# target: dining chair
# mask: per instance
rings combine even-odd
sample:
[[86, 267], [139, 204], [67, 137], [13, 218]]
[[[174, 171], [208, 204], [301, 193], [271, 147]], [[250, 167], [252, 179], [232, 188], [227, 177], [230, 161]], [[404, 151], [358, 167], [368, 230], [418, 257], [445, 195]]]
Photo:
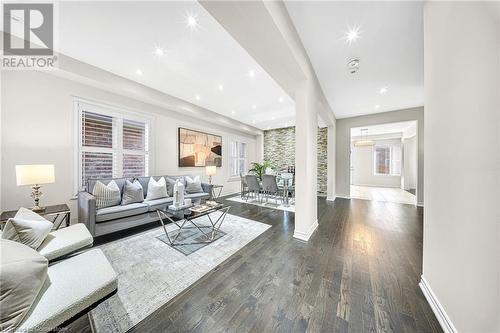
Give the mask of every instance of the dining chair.
[[281, 201], [283, 202], [283, 198], [280, 195], [281, 191], [279, 189], [277, 182], [276, 176], [274, 175], [263, 175], [262, 184], [262, 190], [265, 196], [266, 200], [267, 203], [270, 195], [274, 197], [276, 205], [278, 205], [278, 197], [281, 197]]
[[240, 187], [241, 191], [240, 194], [242, 199], [244, 198], [248, 189], [248, 186], [246, 182], [245, 175], [243, 172], [240, 172]]
[[259, 200], [260, 198], [260, 194], [262, 189], [257, 177], [258, 176], [252, 175], [247, 175], [246, 174], [245, 179], [247, 186], [247, 190], [246, 199], [248, 202], [248, 198], [251, 192], [253, 194], [255, 199]]

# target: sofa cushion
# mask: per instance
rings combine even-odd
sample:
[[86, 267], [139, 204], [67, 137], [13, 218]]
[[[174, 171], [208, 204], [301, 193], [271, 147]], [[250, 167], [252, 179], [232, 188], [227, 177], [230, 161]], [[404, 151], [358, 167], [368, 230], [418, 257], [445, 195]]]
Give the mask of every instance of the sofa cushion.
[[53, 224], [36, 213], [28, 209], [21, 207], [16, 214], [14, 218], [10, 218], [7, 222], [2, 233], [1, 238], [18, 242], [29, 246], [34, 249], [37, 249], [51, 231]]
[[91, 246], [93, 243], [93, 237], [83, 223], [79, 223], [51, 232], [37, 250], [42, 255], [49, 260], [49, 261], [63, 256], [84, 248]]
[[138, 180], [135, 180], [133, 183], [127, 180], [124, 189], [122, 198], [121, 205], [126, 205], [134, 203], [139, 203], [144, 201], [144, 192], [142, 186]]
[[148, 205], [145, 203], [134, 203], [129, 205], [121, 206], [122, 205], [116, 206], [108, 207], [97, 210], [96, 215], [96, 222], [102, 222], [122, 218], [126, 217], [140, 214], [148, 212]]
[[115, 182], [120, 190], [120, 193], [124, 192], [123, 191], [124, 186], [127, 179], [131, 181], [133, 181], [133, 179], [127, 178], [114, 178], [112, 179], [91, 179], [87, 180], [86, 189], [87, 193], [92, 193], [96, 183], [99, 181], [105, 185], [107, 185], [111, 180], [115, 181]]
[[54, 264], [48, 268], [48, 279], [49, 283], [45, 283], [40, 295], [33, 305], [18, 329], [19, 332], [46, 332], [56, 328], [62, 324], [101, 300], [116, 291], [118, 282], [116, 273], [103, 253], [100, 249], [94, 249]]
[[0, 268], [1, 272], [0, 277], [0, 283], [1, 287], [0, 294], [0, 329], [2, 332], [7, 331], [14, 331], [25, 318], [41, 290], [47, 277], [48, 263], [47, 259], [28, 246], [13, 241], [5, 240], [0, 240], [0, 249], [1, 255]]
[[186, 193], [185, 198], [194, 199], [198, 199], [207, 198], [211, 196], [207, 193], [203, 192], [201, 193], [195, 193], [187, 194]]
[[92, 195], [93, 194], [96, 201], [96, 209], [113, 206], [120, 204], [121, 200], [121, 194], [120, 189], [115, 181], [111, 180], [106, 186], [101, 181], [97, 181], [93, 189]]
[[173, 202], [173, 198], [171, 197], [167, 197], [169, 198], [164, 198], [152, 200], [144, 201], [144, 203], [148, 204], [148, 209], [151, 213], [151, 211], [155, 211], [158, 209], [165, 209], [167, 206], [172, 204]]

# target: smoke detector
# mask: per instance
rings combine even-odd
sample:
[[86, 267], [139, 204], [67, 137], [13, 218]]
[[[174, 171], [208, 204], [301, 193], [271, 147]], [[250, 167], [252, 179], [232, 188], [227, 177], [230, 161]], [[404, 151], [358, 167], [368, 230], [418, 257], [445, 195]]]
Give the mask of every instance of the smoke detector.
[[359, 59], [352, 59], [347, 63], [347, 67], [350, 74], [354, 74], [358, 72], [359, 68]]

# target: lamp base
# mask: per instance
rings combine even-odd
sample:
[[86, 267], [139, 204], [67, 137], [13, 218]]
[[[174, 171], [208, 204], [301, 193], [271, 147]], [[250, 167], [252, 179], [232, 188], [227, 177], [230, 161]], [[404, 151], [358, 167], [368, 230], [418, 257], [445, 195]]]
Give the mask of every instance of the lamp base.
[[35, 206], [30, 209], [34, 212], [41, 212], [45, 211], [45, 207]]

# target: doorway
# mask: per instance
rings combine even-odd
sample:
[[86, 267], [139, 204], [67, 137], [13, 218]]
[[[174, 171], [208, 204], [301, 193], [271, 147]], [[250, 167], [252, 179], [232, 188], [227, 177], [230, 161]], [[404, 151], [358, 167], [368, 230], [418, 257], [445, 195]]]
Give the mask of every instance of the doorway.
[[417, 147], [417, 121], [412, 121], [400, 122], [351, 128], [350, 181], [351, 198], [367, 200], [399, 203], [416, 205], [416, 193], [418, 168]]

